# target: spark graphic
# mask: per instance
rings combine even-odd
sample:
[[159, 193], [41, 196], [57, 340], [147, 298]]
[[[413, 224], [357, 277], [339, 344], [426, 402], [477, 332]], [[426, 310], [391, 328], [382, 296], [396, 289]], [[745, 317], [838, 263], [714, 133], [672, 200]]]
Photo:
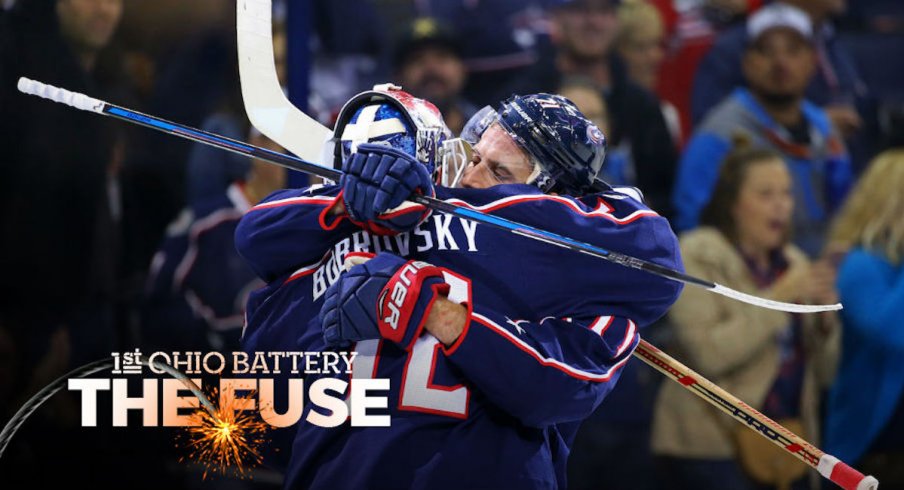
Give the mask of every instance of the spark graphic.
[[[266, 441], [265, 434], [270, 426], [261, 420], [257, 411], [242, 411], [249, 404], [249, 399], [235, 396], [234, 392], [229, 392], [220, 398], [216, 411], [198, 410], [190, 416], [192, 425], [185, 428], [184, 437], [177, 438], [177, 446], [185, 446], [189, 451], [187, 458], [181, 458], [180, 463], [188, 459], [201, 464], [204, 468], [203, 479], [212, 473], [218, 473], [222, 475], [229, 473], [241, 478], [249, 477], [248, 470], [260, 464], [263, 459], [259, 449]], [[217, 390], [213, 388], [210, 399], [217, 399]]]

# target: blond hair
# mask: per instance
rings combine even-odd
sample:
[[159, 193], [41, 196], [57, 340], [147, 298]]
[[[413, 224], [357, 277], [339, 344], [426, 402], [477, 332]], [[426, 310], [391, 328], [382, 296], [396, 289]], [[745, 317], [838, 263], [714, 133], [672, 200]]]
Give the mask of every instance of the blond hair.
[[619, 43], [623, 43], [632, 38], [632, 36], [640, 33], [649, 34], [653, 37], [662, 38], [665, 33], [665, 26], [659, 11], [652, 5], [645, 0], [624, 0], [618, 8], [617, 14], [619, 29], [617, 38]]
[[830, 234], [830, 244], [846, 249], [859, 246], [884, 254], [894, 265], [900, 263], [904, 254], [904, 149], [885, 151], [875, 158], [859, 180], [833, 224]]

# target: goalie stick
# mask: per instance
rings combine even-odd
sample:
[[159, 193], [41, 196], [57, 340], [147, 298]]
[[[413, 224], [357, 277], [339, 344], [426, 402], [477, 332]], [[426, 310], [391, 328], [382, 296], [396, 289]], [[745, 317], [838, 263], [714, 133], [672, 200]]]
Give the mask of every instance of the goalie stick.
[[879, 482], [873, 476], [866, 476], [837, 458], [820, 450], [789, 430], [753, 408], [734, 396], [642, 339], [632, 355], [639, 358], [671, 379], [772, 442], [816, 470], [823, 476], [846, 490], [877, 490]]
[[[239, 66], [244, 105], [250, 121], [259, 130], [277, 143], [309, 161], [318, 161], [322, 150], [306, 147], [309, 157], [291, 149], [302, 142], [321, 145], [325, 140], [323, 134], [330, 135], [330, 130], [301, 111], [283, 96], [276, 74], [272, 34], [272, 0], [237, 0], [237, 44], [240, 61]], [[666, 278], [701, 287], [721, 295], [747, 303], [775, 310], [801, 313], [838, 310], [842, 305], [793, 305], [757, 297], [634, 258], [575, 241], [564, 237], [453, 205], [446, 202], [419, 196], [412, 196], [411, 200], [442, 212], [509, 230], [514, 233], [599, 257], [628, 267], [647, 271]], [[326, 177], [337, 182], [338, 178]], [[291, 126], [293, 131], [284, 130]], [[311, 172], [323, 177], [321, 173]], [[273, 122], [278, 118], [279, 124]]]
[[304, 160], [319, 162], [323, 145], [332, 135], [332, 131], [296, 108], [286, 97], [277, 78], [272, 35], [272, 6], [270, 0], [238, 0], [237, 5], [237, 40], [242, 96], [249, 119], [257, 130]]
[[[811, 313], [840, 310], [842, 304], [824, 305], [802, 305], [771, 300], [748, 294], [647, 261], [563, 236], [445, 201], [420, 195], [412, 195], [410, 200], [421, 205], [477, 223], [497, 228], [550, 244], [603, 259], [620, 265], [654, 274], [667, 279], [703, 288], [715, 293], [749, 304], [779, 311], [798, 313]], [[184, 138], [247, 156], [261, 159], [287, 168], [312, 174], [338, 182], [342, 175], [341, 171], [288, 155], [250, 145], [242, 142], [131, 110], [100, 100], [22, 77], [18, 80], [18, 88], [21, 92], [41, 97], [82, 110], [110, 116]]]

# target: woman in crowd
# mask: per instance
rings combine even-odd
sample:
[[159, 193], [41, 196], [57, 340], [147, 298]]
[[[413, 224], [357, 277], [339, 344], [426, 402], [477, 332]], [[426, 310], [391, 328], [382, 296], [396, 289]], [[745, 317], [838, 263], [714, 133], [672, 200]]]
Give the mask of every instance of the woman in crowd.
[[865, 172], [833, 226], [829, 241], [843, 256], [838, 273], [837, 286], [842, 303], [843, 345], [838, 378], [829, 394], [826, 425], [825, 450], [863, 471], [877, 477], [885, 488], [904, 488], [904, 405], [901, 398], [904, 389], [904, 266], [904, 150], [898, 149], [881, 154]]
[[[666, 53], [666, 33], [662, 17], [657, 9], [645, 0], [631, 0], [622, 2], [618, 9], [619, 32], [616, 41], [616, 48], [619, 56], [624, 61], [628, 76], [631, 80], [652, 93], [656, 93], [661, 69]], [[661, 109], [673, 141], [677, 148], [682, 142], [682, 128], [680, 116], [675, 106], [666, 100], [661, 99]]]
[[[833, 376], [840, 334], [834, 314], [794, 315], [746, 305], [694, 288], [687, 288], [669, 313], [674, 331], [674, 351], [701, 374], [810, 441], [818, 443], [818, 410], [819, 388], [828, 384]], [[837, 299], [833, 289], [834, 273], [827, 261], [811, 264], [803, 253], [788, 241], [793, 205], [791, 176], [780, 156], [768, 150], [750, 148], [747, 141], [739, 141], [723, 163], [713, 196], [702, 217], [703, 226], [680, 237], [687, 274], [709, 279], [739, 290], [781, 301], [812, 303], [834, 303]], [[748, 489], [767, 485], [782, 488], [806, 488], [806, 467], [776, 448], [756, 434], [676, 384], [666, 384], [661, 391], [655, 408], [652, 441], [660, 478], [676, 489]]]

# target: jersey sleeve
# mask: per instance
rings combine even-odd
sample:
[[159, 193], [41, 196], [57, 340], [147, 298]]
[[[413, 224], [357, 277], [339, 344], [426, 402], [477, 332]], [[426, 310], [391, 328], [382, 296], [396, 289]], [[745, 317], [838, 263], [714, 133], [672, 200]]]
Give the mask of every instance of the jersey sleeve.
[[248, 211], [237, 227], [235, 237], [236, 248], [258, 276], [268, 282], [295, 269], [300, 265], [316, 262], [321, 259], [331, 244], [358, 229], [343, 216], [330, 216], [329, 209], [333, 206], [340, 191], [339, 186], [324, 186], [280, 191], [276, 192]]
[[193, 214], [185, 209], [170, 226], [160, 247], [153, 257], [145, 287], [140, 312], [142, 320], [142, 335], [148, 345], [164, 345], [175, 348], [193, 349], [203, 344], [203, 328], [195, 317], [190, 305], [176, 283], [179, 266], [185, 259], [189, 246], [188, 228], [193, 220]]
[[[493, 254], [491, 260], [479, 262], [479, 267], [464, 268], [461, 261], [439, 264], [474, 279], [476, 293], [482, 302], [492, 305], [505, 304], [504, 311], [532, 319], [554, 317], [594, 318], [602, 314], [631, 318], [639, 327], [645, 327], [662, 316], [678, 297], [683, 284], [620, 263], [550, 245], [540, 240], [526, 240], [520, 233], [482, 227], [477, 246]], [[490, 191], [465, 189], [446, 201], [566, 237], [571, 239], [679, 271], [683, 271], [678, 241], [667, 220], [630, 195], [612, 190], [576, 198], [541, 194], [527, 186], [498, 186]], [[487, 274], [494, 278], [493, 288], [485, 287]]]
[[546, 318], [539, 322], [517, 321], [495, 311], [475, 305], [469, 322], [459, 339], [445, 350], [448, 359], [462, 371], [467, 379], [493, 403], [528, 426], [541, 427], [564, 422], [580, 420], [590, 415], [612, 389], [640, 339], [636, 324], [629, 319], [609, 316], [578, 320]]

